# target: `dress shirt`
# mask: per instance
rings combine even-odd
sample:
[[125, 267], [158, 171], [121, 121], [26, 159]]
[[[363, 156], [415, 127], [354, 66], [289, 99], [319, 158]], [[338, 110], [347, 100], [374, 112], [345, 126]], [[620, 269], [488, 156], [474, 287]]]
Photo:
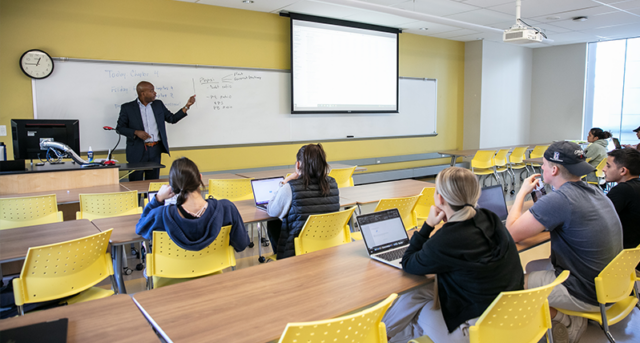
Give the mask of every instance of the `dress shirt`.
[[142, 119], [145, 131], [152, 137], [145, 140], [145, 142], [155, 142], [160, 140], [159, 135], [157, 124], [153, 110], [151, 104], [151, 102], [146, 105], [147, 106], [143, 105], [139, 99], [137, 99], [139, 106]]

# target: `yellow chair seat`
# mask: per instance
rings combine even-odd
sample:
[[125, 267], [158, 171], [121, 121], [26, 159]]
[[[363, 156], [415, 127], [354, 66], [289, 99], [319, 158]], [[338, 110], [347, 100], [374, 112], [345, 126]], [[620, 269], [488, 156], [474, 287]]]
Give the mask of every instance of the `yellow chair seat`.
[[499, 172], [504, 172], [508, 170], [508, 167], [504, 166], [505, 167], [496, 167], [496, 172], [501, 173]]
[[354, 240], [361, 240], [363, 239], [362, 234], [360, 231], [355, 231], [357, 232], [351, 232], [351, 238]]
[[100, 299], [108, 297], [114, 295], [114, 291], [110, 289], [106, 289], [98, 287], [92, 287], [63, 302], [70, 305], [87, 301]]
[[[638, 298], [630, 296], [623, 300], [616, 303], [609, 308], [606, 312], [609, 325], [613, 325], [619, 322], [625, 318], [628, 314], [632, 312], [638, 302]], [[602, 319], [600, 312], [579, 312], [562, 309], [561, 312], [570, 315], [583, 317], [597, 322], [601, 325], [603, 324]]]
[[494, 170], [492, 169], [488, 169], [474, 168], [473, 173], [477, 175], [490, 175], [494, 173]]
[[211, 274], [190, 278], [172, 278], [156, 276], [153, 276], [153, 282], [154, 288], [164, 287], [167, 286], [177, 284], [184, 282], [201, 278], [211, 275], [221, 274], [223, 273], [222, 271], [218, 271]]
[[522, 163], [515, 163], [513, 164], [509, 164], [509, 168], [514, 169], [521, 169], [526, 168], [526, 164]]

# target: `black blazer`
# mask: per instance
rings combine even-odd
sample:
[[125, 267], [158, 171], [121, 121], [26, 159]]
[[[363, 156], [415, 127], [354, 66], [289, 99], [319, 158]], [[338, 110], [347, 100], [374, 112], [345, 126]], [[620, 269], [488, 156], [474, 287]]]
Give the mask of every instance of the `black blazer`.
[[[116, 128], [118, 132], [126, 137], [126, 155], [127, 161], [131, 163], [141, 162], [144, 150], [144, 141], [133, 134], [137, 130], [145, 130], [139, 106], [137, 99], [122, 105]], [[173, 124], [179, 121], [188, 115], [181, 110], [173, 114], [166, 108], [161, 100], [154, 100], [151, 105], [154, 113], [161, 141], [161, 147], [165, 153], [169, 154], [169, 146], [165, 126], [165, 121]]]

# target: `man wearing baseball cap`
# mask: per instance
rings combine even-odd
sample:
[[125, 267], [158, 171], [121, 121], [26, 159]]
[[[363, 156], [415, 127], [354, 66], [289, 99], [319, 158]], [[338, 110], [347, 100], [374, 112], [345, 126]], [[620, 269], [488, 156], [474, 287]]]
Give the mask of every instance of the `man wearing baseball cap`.
[[555, 308], [586, 312], [600, 312], [596, 296], [594, 279], [622, 249], [622, 228], [612, 203], [601, 191], [581, 180], [581, 177], [595, 169], [585, 161], [584, 152], [580, 146], [571, 142], [562, 141], [551, 144], [544, 154], [542, 168], [544, 181], [553, 187], [554, 191], [542, 197], [526, 212], [521, 213], [525, 197], [538, 185], [540, 173], [526, 179], [517, 195], [508, 217], [506, 225], [513, 238], [517, 242], [546, 230], [550, 231], [551, 245], [551, 253], [550, 260], [534, 261], [527, 265], [527, 274], [525, 278], [525, 288], [535, 288], [551, 283], [563, 270], [570, 270], [570, 276], [565, 282], [555, 287], [548, 299], [554, 324], [553, 330], [554, 342], [577, 342], [586, 329], [588, 321], [584, 318], [569, 316], [557, 311]]
[[[623, 146], [626, 148], [634, 148], [638, 150], [640, 150], [640, 142], [639, 144], [633, 145], [627, 144]], [[640, 138], [640, 126], [634, 130], [632, 131], [635, 132], [639, 140]]]

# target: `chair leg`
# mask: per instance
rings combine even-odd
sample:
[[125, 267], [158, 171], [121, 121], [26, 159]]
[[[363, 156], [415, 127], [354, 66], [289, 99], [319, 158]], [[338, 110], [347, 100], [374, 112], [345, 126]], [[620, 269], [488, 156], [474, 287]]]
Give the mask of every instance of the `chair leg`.
[[114, 276], [112, 275], [110, 275], [110, 280], [112, 285], [112, 289], [114, 292], [114, 294], [118, 294], [118, 289], [116, 280]]
[[615, 340], [611, 334], [609, 330], [607, 317], [606, 316], [606, 308], [604, 304], [600, 304], [599, 303], [602, 320], [602, 328], [606, 336], [611, 343], [615, 343]]
[[24, 316], [24, 310], [23, 306], [17, 306], [17, 310], [20, 316]]
[[550, 328], [548, 329], [546, 334], [548, 343], [553, 343], [553, 340], [552, 329]]

